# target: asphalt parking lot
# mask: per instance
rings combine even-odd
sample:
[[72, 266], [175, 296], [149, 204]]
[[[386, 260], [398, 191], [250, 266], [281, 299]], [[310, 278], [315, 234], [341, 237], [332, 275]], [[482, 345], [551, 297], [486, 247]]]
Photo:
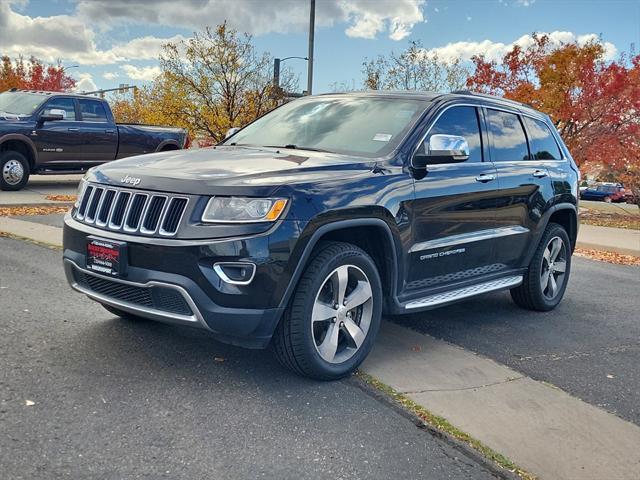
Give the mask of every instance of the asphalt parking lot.
[[289, 478], [374, 479], [378, 478], [481, 479], [495, 478], [491, 472], [442, 440], [421, 429], [404, 416], [359, 388], [352, 380], [324, 384], [302, 379], [281, 368], [268, 351], [253, 351], [217, 344], [206, 332], [149, 322], [134, 322], [117, 319], [96, 304], [70, 290], [63, 277], [59, 251], [0, 236], [0, 443], [0, 477], [10, 479], [92, 478], [99, 479]]

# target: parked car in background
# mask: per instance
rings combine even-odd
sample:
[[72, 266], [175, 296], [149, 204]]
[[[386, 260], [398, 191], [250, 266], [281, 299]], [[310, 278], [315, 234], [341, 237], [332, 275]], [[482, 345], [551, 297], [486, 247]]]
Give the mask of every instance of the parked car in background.
[[608, 203], [615, 202], [623, 202], [627, 201], [626, 196], [626, 192], [622, 184], [616, 183], [600, 183], [580, 191], [580, 199], [584, 200], [603, 201]]
[[337, 379], [350, 373], [365, 359], [373, 344], [383, 314], [408, 314], [442, 306], [483, 293], [509, 289], [516, 304], [529, 310], [550, 311], [560, 303], [568, 283], [577, 233], [578, 169], [548, 116], [519, 103], [470, 93], [439, 94], [366, 92], [305, 97], [279, 107], [234, 134], [216, 147], [124, 159], [91, 169], [80, 184], [77, 205], [65, 216], [63, 258], [69, 284], [118, 316], [149, 319], [203, 328], [222, 341], [251, 348], [272, 347], [281, 363], [299, 374], [321, 379]]
[[189, 140], [186, 130], [180, 128], [130, 124], [116, 124], [111, 109], [104, 99], [75, 94], [17, 90], [0, 93], [0, 190], [19, 190], [26, 185], [30, 174], [60, 174], [85, 172], [88, 168], [116, 159], [153, 152], [188, 148]]

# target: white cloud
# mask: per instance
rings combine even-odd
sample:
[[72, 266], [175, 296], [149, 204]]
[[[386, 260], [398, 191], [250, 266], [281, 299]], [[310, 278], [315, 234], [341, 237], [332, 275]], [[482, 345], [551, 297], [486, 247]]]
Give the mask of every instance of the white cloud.
[[163, 46], [168, 43], [177, 43], [186, 38], [181, 35], [177, 35], [167, 38], [161, 38], [150, 36], [136, 38], [126, 43], [113, 46], [110, 51], [117, 56], [131, 60], [153, 60], [157, 59], [162, 50]]
[[80, 92], [85, 92], [94, 91], [98, 89], [98, 88], [93, 79], [91, 74], [87, 73], [78, 74], [79, 79], [76, 86], [75, 91]]
[[162, 72], [158, 66], [144, 67], [138, 67], [134, 65], [127, 64], [120, 67], [126, 74], [129, 78], [135, 80], [148, 81], [152, 81]]
[[[451, 61], [459, 58], [463, 60], [469, 60], [475, 55], [484, 55], [485, 59], [489, 61], [493, 60], [498, 61], [516, 45], [526, 48], [534, 43], [533, 36], [526, 34], [510, 43], [495, 42], [490, 40], [450, 43], [444, 46], [426, 50], [426, 54], [436, 54], [440, 59]], [[596, 41], [600, 38], [595, 34], [577, 35], [571, 32], [561, 31], [555, 31], [548, 34], [551, 46], [558, 46], [564, 43], [568, 43], [576, 41], [578, 44], [583, 45], [591, 41]], [[615, 45], [609, 42], [604, 42], [605, 57], [608, 61], [615, 59], [617, 52]]]
[[[180, 26], [191, 28], [201, 28], [207, 25], [216, 25], [226, 20], [233, 28], [257, 35], [273, 32], [282, 33], [305, 30], [308, 26], [309, 12], [309, 2], [299, 0], [264, 0], [257, 2], [226, 0], [157, 0], [153, 2], [141, 0], [78, 0], [78, 14], [93, 22], [99, 22], [104, 26], [126, 23]], [[346, 33], [350, 37], [372, 38], [381, 33], [387, 33], [393, 40], [400, 40], [409, 35], [414, 25], [425, 20], [422, 10], [426, 0], [323, 0], [316, 3], [316, 27], [330, 26], [340, 22], [348, 22]]]
[[73, 16], [63, 15], [44, 17], [31, 17], [15, 12], [12, 8], [12, 2], [0, 1], [0, 47], [3, 53], [12, 56], [23, 55], [28, 56], [33, 55], [46, 61], [53, 62], [59, 59], [70, 58], [84, 64], [103, 64], [113, 63], [119, 60], [116, 55], [111, 52], [104, 52], [97, 50], [94, 40], [94, 34], [81, 19]]
[[119, 77], [119, 74], [115, 72], [106, 72], [101, 76], [104, 78], [108, 80], [113, 80]]
[[413, 28], [417, 23], [425, 22], [425, 18], [422, 9], [425, 0], [397, 0], [392, 2], [386, 1], [368, 2], [363, 0], [342, 2], [341, 7], [350, 24], [345, 33], [350, 37], [365, 38], [374, 38], [381, 32], [388, 32], [390, 39], [398, 41], [403, 39], [410, 35]]

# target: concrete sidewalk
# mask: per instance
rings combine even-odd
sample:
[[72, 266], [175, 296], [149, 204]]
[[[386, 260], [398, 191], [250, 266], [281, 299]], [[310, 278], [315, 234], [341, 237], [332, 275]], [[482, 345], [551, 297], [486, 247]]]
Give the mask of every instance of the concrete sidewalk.
[[581, 224], [580, 227], [577, 242], [578, 247], [583, 248], [607, 251], [636, 256], [640, 256], [640, 231], [636, 230], [597, 226]]
[[373, 351], [360, 369], [392, 387], [431, 412], [445, 418], [452, 424], [496, 451], [505, 455], [521, 467], [543, 479], [564, 480], [610, 479], [621, 480], [640, 478], [640, 428], [615, 416], [571, 396], [557, 388], [534, 380], [495, 362], [450, 344], [384, 321]]
[[74, 174], [72, 175], [35, 175], [31, 176], [27, 185], [25, 188], [17, 192], [5, 191], [0, 192], [0, 206], [8, 207], [12, 206], [41, 205], [49, 205], [64, 204], [64, 202], [49, 200], [46, 197], [50, 195], [76, 195], [79, 181], [84, 174]]

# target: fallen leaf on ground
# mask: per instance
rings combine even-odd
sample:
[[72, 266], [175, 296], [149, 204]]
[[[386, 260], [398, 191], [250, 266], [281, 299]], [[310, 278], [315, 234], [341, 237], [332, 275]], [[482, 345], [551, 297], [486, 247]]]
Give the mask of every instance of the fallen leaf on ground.
[[640, 257], [629, 255], [619, 254], [619, 253], [596, 250], [592, 249], [576, 248], [574, 252], [575, 256], [616, 264], [625, 265], [640, 266]]
[[27, 206], [5, 207], [0, 207], [0, 216], [27, 216], [38, 215], [61, 214], [65, 213], [69, 210], [69, 206], [54, 205], [49, 206], [43, 206], [31, 207]]
[[25, 400], [25, 405], [27, 406], [31, 406], [35, 405], [35, 402], [34, 402], [30, 400]]
[[612, 227], [636, 230], [640, 230], [640, 214], [620, 213], [605, 212], [594, 210], [581, 209], [580, 216], [581, 223], [590, 225]]
[[78, 199], [76, 195], [64, 195], [60, 194], [62, 195], [48, 195], [44, 198], [47, 200], [53, 201], [70, 202], [74, 202]]
[[220, 357], [214, 357], [214, 360], [217, 362], [224, 362], [225, 360], [224, 358]]
[[616, 378], [613, 376], [615, 375], [610, 374], [607, 374], [606, 377], [610, 379]]

